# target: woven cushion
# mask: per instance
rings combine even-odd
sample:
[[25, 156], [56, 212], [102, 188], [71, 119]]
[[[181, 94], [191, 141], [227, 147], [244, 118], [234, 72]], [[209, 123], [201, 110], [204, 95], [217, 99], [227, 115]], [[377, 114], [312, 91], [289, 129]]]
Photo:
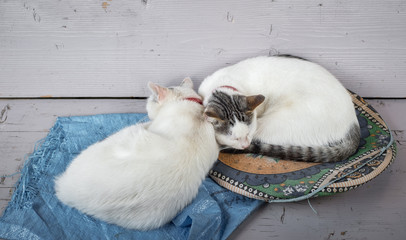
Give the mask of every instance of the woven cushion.
[[220, 185], [230, 190], [248, 197], [271, 202], [296, 201], [315, 196], [325, 196], [354, 189], [377, 176], [393, 162], [396, 152], [396, 147], [389, 129], [379, 114], [358, 95], [351, 93], [356, 112], [361, 129], [361, 138], [359, 147], [357, 152], [346, 160], [334, 163], [312, 163], [273, 159], [265, 156], [249, 154], [231, 154], [221, 153], [218, 160], [210, 172], [210, 177]]

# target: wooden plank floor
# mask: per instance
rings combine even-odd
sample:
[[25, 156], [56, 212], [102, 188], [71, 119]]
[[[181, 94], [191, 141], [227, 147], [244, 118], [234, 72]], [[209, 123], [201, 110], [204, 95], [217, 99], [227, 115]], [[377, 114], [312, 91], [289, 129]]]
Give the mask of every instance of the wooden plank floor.
[[254, 5], [251, 1], [215, 0], [196, 1], [182, 0], [165, 1], [161, 0], [116, 0], [68, 1], [32, 0], [16, 1], [0, 0], [0, 214], [5, 209], [20, 174], [2, 178], [19, 171], [27, 155], [33, 151], [36, 142], [44, 137], [58, 116], [87, 115], [103, 113], [144, 112], [145, 100], [131, 100], [130, 97], [146, 97], [149, 93], [146, 83], [152, 81], [167, 86], [178, 82], [186, 76], [191, 76], [197, 87], [207, 74], [246, 58], [260, 55], [293, 54], [321, 64], [341, 80], [344, 86], [365, 97], [383, 99], [368, 100], [381, 114], [391, 128], [398, 143], [398, 157], [394, 164], [380, 176], [358, 189], [340, 195], [310, 200], [313, 206], [319, 213], [315, 215], [306, 202], [264, 205], [236, 230], [229, 239], [406, 239], [406, 161], [406, 98], [406, 30], [406, 1], [393, 0], [347, 1], [292, 0], [288, 1], [257, 0]]
[[143, 0], [139, 1], [129, 0], [114, 1], [102, 0], [71, 0], [67, 1], [35, 0], [14, 1], [0, 0], [0, 97], [36, 97], [43, 96], [66, 97], [124, 97], [149, 95], [146, 82], [174, 83], [189, 75], [199, 84], [203, 78], [217, 69], [249, 57], [282, 53], [294, 54], [319, 63], [326, 67], [349, 88], [365, 97], [405, 97], [406, 87], [405, 49], [406, 35], [406, 19], [405, 2], [397, 0], [342, 1], [296, 0], [282, 1], [256, 0], [254, 5], [251, 1], [217, 0], [194, 1], [186, 0]]
[[[370, 104], [378, 110], [391, 128], [398, 143], [398, 153], [397, 160], [382, 174], [370, 182], [355, 190], [330, 197], [312, 199], [311, 204], [317, 210], [318, 216], [313, 212], [306, 201], [295, 203], [266, 204], [245, 221], [232, 235], [229, 239], [396, 239], [406, 239], [406, 187], [405, 183], [406, 171], [406, 121], [404, 117], [406, 110], [406, 100], [367, 100]], [[25, 156], [33, 151], [36, 142], [45, 136], [55, 120], [57, 116], [84, 115], [107, 113], [145, 112], [145, 100], [113, 99], [71, 100], [13, 100], [1, 99], [0, 105], [0, 176], [10, 175], [18, 171], [24, 162]], [[3, 211], [12, 194], [13, 187], [19, 178], [18, 174], [12, 177], [1, 177], [0, 182], [0, 207]]]

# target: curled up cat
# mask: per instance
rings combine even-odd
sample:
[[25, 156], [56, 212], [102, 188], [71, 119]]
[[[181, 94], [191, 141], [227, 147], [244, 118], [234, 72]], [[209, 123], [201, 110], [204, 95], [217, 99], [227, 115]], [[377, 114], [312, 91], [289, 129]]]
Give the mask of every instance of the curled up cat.
[[204, 79], [198, 91], [204, 97], [205, 113], [215, 129], [217, 142], [224, 148], [233, 148], [223, 151], [235, 153], [254, 153], [282, 159], [302, 161], [321, 162], [337, 162], [348, 158], [357, 150], [360, 138], [360, 129], [350, 95], [340, 82], [330, 73], [319, 65], [306, 60], [288, 55], [268, 57], [262, 56], [244, 60], [234, 65], [223, 68]]
[[201, 97], [193, 89], [193, 82], [187, 77], [180, 86], [169, 88], [162, 87], [153, 83], [148, 83], [152, 94], [147, 103], [147, 110], [151, 121], [130, 126], [119, 131], [104, 140], [90, 146], [73, 159], [66, 171], [56, 178], [55, 183], [56, 196], [64, 203], [96, 218], [127, 228], [142, 230], [147, 230], [157, 228], [169, 222], [186, 206], [194, 199], [203, 180], [217, 158], [219, 151], [213, 127], [204, 117]]

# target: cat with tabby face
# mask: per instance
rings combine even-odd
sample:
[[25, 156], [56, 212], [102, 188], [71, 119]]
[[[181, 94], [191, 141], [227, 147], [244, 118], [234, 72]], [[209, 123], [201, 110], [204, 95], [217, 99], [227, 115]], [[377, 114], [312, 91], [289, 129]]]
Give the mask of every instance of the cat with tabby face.
[[360, 137], [360, 129], [350, 95], [340, 82], [324, 68], [312, 62], [299, 58], [286, 55], [268, 57], [263, 56], [244, 60], [234, 65], [221, 69], [204, 79], [198, 91], [204, 97], [205, 114], [214, 127], [218, 143], [225, 148], [232, 149], [225, 152], [244, 153], [254, 153], [282, 159], [317, 162], [335, 162], [343, 160], [352, 155], [358, 148]]

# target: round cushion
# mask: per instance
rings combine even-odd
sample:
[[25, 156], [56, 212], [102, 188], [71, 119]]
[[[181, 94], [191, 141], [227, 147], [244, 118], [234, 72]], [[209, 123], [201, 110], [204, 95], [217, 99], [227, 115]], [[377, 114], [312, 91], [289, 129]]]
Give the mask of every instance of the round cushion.
[[377, 111], [359, 96], [350, 92], [361, 129], [361, 138], [358, 150], [355, 154], [343, 161], [334, 163], [318, 163], [300, 162], [288, 160], [280, 160], [265, 156], [250, 154], [236, 154], [220, 153], [218, 160], [210, 172], [210, 177], [220, 185], [232, 191], [248, 197], [271, 202], [297, 201], [316, 196], [325, 196], [354, 189], [376, 177], [392, 163], [396, 154], [396, 147], [389, 129]]

